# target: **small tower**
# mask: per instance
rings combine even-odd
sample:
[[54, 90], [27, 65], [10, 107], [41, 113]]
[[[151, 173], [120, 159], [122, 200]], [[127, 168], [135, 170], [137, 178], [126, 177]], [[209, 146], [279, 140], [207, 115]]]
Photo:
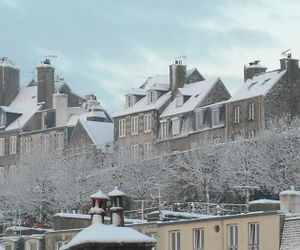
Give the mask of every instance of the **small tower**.
[[124, 203], [124, 198], [125, 194], [121, 191], [119, 190], [117, 186], [116, 186], [113, 191], [112, 191], [107, 195], [109, 196], [111, 201], [110, 216], [110, 223], [117, 226], [124, 226], [124, 207], [123, 209]]
[[107, 206], [107, 202], [109, 199], [107, 195], [105, 194], [100, 190], [98, 192], [90, 196], [92, 197], [90, 197], [92, 200], [92, 206], [90, 210], [92, 225], [95, 224], [104, 224], [104, 217], [106, 213]]

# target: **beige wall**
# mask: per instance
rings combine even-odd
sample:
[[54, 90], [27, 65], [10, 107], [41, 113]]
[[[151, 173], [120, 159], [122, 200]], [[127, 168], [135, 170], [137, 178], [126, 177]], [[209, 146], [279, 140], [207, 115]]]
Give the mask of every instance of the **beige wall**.
[[[179, 222], [159, 223], [160, 224], [152, 223], [132, 226], [137, 230], [143, 233], [148, 234], [152, 233], [157, 235], [156, 239], [157, 241], [157, 250], [166, 250], [170, 249], [169, 242], [169, 232], [176, 231], [180, 231], [181, 250], [193, 250], [193, 229], [204, 228], [204, 250], [227, 250], [227, 227], [231, 224], [236, 224], [238, 227], [238, 250], [248, 250], [248, 229], [249, 223], [259, 223], [259, 250], [274, 250], [279, 249], [280, 239], [280, 215], [273, 213], [270, 214], [256, 215], [245, 215], [222, 217], [211, 219], [194, 220], [192, 221], [188, 220]], [[221, 231], [215, 232], [215, 226], [219, 225]]]

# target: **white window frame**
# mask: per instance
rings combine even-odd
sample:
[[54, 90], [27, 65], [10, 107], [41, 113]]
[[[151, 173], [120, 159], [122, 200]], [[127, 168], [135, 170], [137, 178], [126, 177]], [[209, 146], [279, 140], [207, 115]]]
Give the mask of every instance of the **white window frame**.
[[1, 112], [0, 115], [0, 127], [4, 127], [5, 125], [5, 116], [4, 112]]
[[44, 111], [42, 114], [42, 130], [48, 129], [47, 128], [47, 124], [45, 123], [47, 115], [46, 111], [45, 113]]
[[149, 159], [151, 157], [152, 151], [152, 143], [150, 142], [146, 142], [146, 144], [145, 142], [143, 146], [144, 148], [144, 157], [145, 159]]
[[31, 153], [31, 137], [23, 137], [22, 140], [22, 152], [25, 153]]
[[148, 104], [155, 103], [156, 99], [156, 91], [154, 90], [149, 90], [148, 93]]
[[[212, 111], [212, 126], [215, 127], [216, 127], [220, 125], [219, 112], [219, 108], [213, 108]], [[215, 116], [216, 114], [216, 118]]]
[[138, 123], [139, 121], [138, 116], [133, 116], [135, 117], [131, 117], [131, 135], [138, 135]]
[[132, 160], [134, 161], [138, 159], [139, 151], [139, 144], [134, 144], [130, 146], [130, 155]]
[[47, 151], [49, 150], [50, 142], [50, 138], [49, 134], [42, 134], [41, 138], [42, 146], [43, 151]]
[[161, 121], [160, 124], [160, 135], [161, 139], [164, 139], [168, 137], [168, 123], [165, 119], [164, 121]]
[[135, 96], [131, 94], [130, 95], [126, 95], [126, 108], [129, 108], [133, 106], [135, 102]]
[[39, 250], [39, 246], [40, 242], [37, 240], [27, 240], [26, 243], [26, 250], [31, 250], [31, 244], [36, 244], [36, 246], [37, 248], [35, 249]]
[[[236, 224], [230, 224], [228, 225], [227, 226], [227, 231], [228, 235], [227, 240], [228, 250], [238, 250], [238, 225]], [[232, 241], [231, 239], [232, 237]]]
[[0, 156], [4, 156], [5, 154], [5, 138], [0, 138]]
[[15, 250], [15, 243], [10, 242], [7, 242], [3, 243], [4, 250], [8, 249], [5, 247], [10, 246], [11, 246], [11, 250]]
[[175, 136], [173, 137], [180, 135], [180, 121], [179, 117], [175, 117], [171, 119], [172, 123], [172, 136]]
[[176, 97], [176, 107], [181, 107], [182, 106], [184, 102], [184, 98], [182, 94], [180, 93], [178, 93]]
[[249, 120], [253, 120], [252, 121], [254, 120], [255, 110], [255, 106], [254, 102], [252, 103], [250, 103], [248, 107], [249, 115]]
[[119, 138], [125, 137], [126, 135], [126, 119], [120, 119], [119, 122]]
[[240, 124], [240, 107], [238, 106], [234, 108], [234, 123], [238, 124], [239, 122]]
[[193, 229], [193, 250], [204, 250], [204, 229], [202, 228], [196, 228], [198, 229]]
[[[248, 226], [248, 249], [251, 250], [259, 250], [259, 223], [249, 223]], [[254, 228], [254, 232], [253, 230]]]
[[152, 116], [151, 113], [149, 114], [145, 114], [144, 117], [144, 132], [147, 133], [151, 132], [152, 126], [151, 127], [152, 123], [152, 118], [151, 120]]
[[11, 136], [9, 139], [9, 154], [12, 155], [16, 154], [17, 152], [17, 136]]
[[55, 250], [59, 250], [62, 246], [64, 246], [69, 242], [65, 241], [57, 241], [55, 246]]
[[56, 135], [56, 149], [59, 150], [64, 149], [64, 132], [57, 132]]
[[[182, 249], [180, 247], [181, 243], [180, 236], [180, 231], [172, 231], [170, 232], [169, 233], [169, 250], [178, 250]], [[174, 242], [173, 240], [174, 238]]]
[[195, 112], [197, 113], [195, 115], [196, 119], [196, 126], [197, 130], [199, 130], [203, 128], [203, 110], [199, 110]]

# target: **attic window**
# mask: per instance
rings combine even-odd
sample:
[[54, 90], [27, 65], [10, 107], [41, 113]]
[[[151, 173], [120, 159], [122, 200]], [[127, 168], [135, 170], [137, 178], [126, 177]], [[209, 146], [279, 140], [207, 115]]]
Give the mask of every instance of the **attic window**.
[[148, 93], [148, 101], [149, 105], [150, 103], [154, 103], [156, 99], [156, 94], [154, 90], [150, 90]]
[[253, 86], [257, 84], [257, 82], [255, 82], [251, 83], [248, 87], [248, 90], [250, 90]]
[[176, 97], [176, 106], [179, 107], [183, 105], [184, 100], [183, 95], [179, 93]]
[[269, 78], [265, 80], [260, 84], [263, 85], [272, 79], [270, 78]]
[[126, 98], [126, 107], [128, 108], [133, 106], [134, 104], [134, 99], [135, 101], [134, 97], [135, 99], [134, 95], [127, 95]]

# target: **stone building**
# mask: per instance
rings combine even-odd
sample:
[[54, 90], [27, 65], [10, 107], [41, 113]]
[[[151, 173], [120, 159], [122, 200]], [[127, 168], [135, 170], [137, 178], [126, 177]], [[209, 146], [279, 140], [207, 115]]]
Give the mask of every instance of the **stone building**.
[[240, 88], [227, 103], [227, 131], [229, 139], [234, 139], [235, 136], [242, 135], [250, 138], [255, 137], [263, 130], [266, 128], [267, 124], [270, 119], [277, 119], [280, 117], [292, 117], [299, 116], [300, 112], [300, 78], [299, 59], [294, 59], [289, 55], [285, 58], [280, 59], [280, 68], [276, 70], [268, 71], [266, 67], [260, 65], [259, 61], [255, 61], [244, 68], [245, 79]]
[[121, 155], [129, 152], [132, 159], [135, 159], [141, 157], [147, 158], [151, 156], [153, 149], [156, 144], [159, 134], [160, 120], [160, 116], [165, 109], [177, 93], [179, 87], [185, 84], [191, 84], [205, 79], [197, 69], [187, 70], [185, 65], [180, 60], [176, 60], [174, 64], [170, 65], [169, 70], [169, 74], [163, 75], [158, 75], [153, 77], [149, 77], [146, 81], [140, 88], [129, 91], [125, 96], [126, 103], [125, 108], [114, 116], [115, 120], [114, 139], [115, 144]]
[[56, 77], [54, 68], [49, 59], [47, 59], [37, 66], [37, 79], [31, 81], [19, 90], [19, 70], [10, 62], [6, 59], [0, 63], [0, 72], [7, 74], [2, 78], [6, 81], [2, 90], [9, 91], [5, 95], [12, 98], [8, 100], [0, 96], [0, 103], [7, 104], [0, 106], [0, 173], [6, 173], [11, 168], [20, 164], [23, 156], [29, 154], [34, 153], [36, 149], [47, 151], [60, 151], [65, 152], [70, 148], [75, 148], [79, 146], [96, 146], [101, 145], [101, 151], [105, 150], [107, 142], [110, 148], [113, 140], [113, 123], [111, 117], [101, 106], [95, 95], [88, 95], [81, 97], [73, 93], [71, 89], [63, 79]]

